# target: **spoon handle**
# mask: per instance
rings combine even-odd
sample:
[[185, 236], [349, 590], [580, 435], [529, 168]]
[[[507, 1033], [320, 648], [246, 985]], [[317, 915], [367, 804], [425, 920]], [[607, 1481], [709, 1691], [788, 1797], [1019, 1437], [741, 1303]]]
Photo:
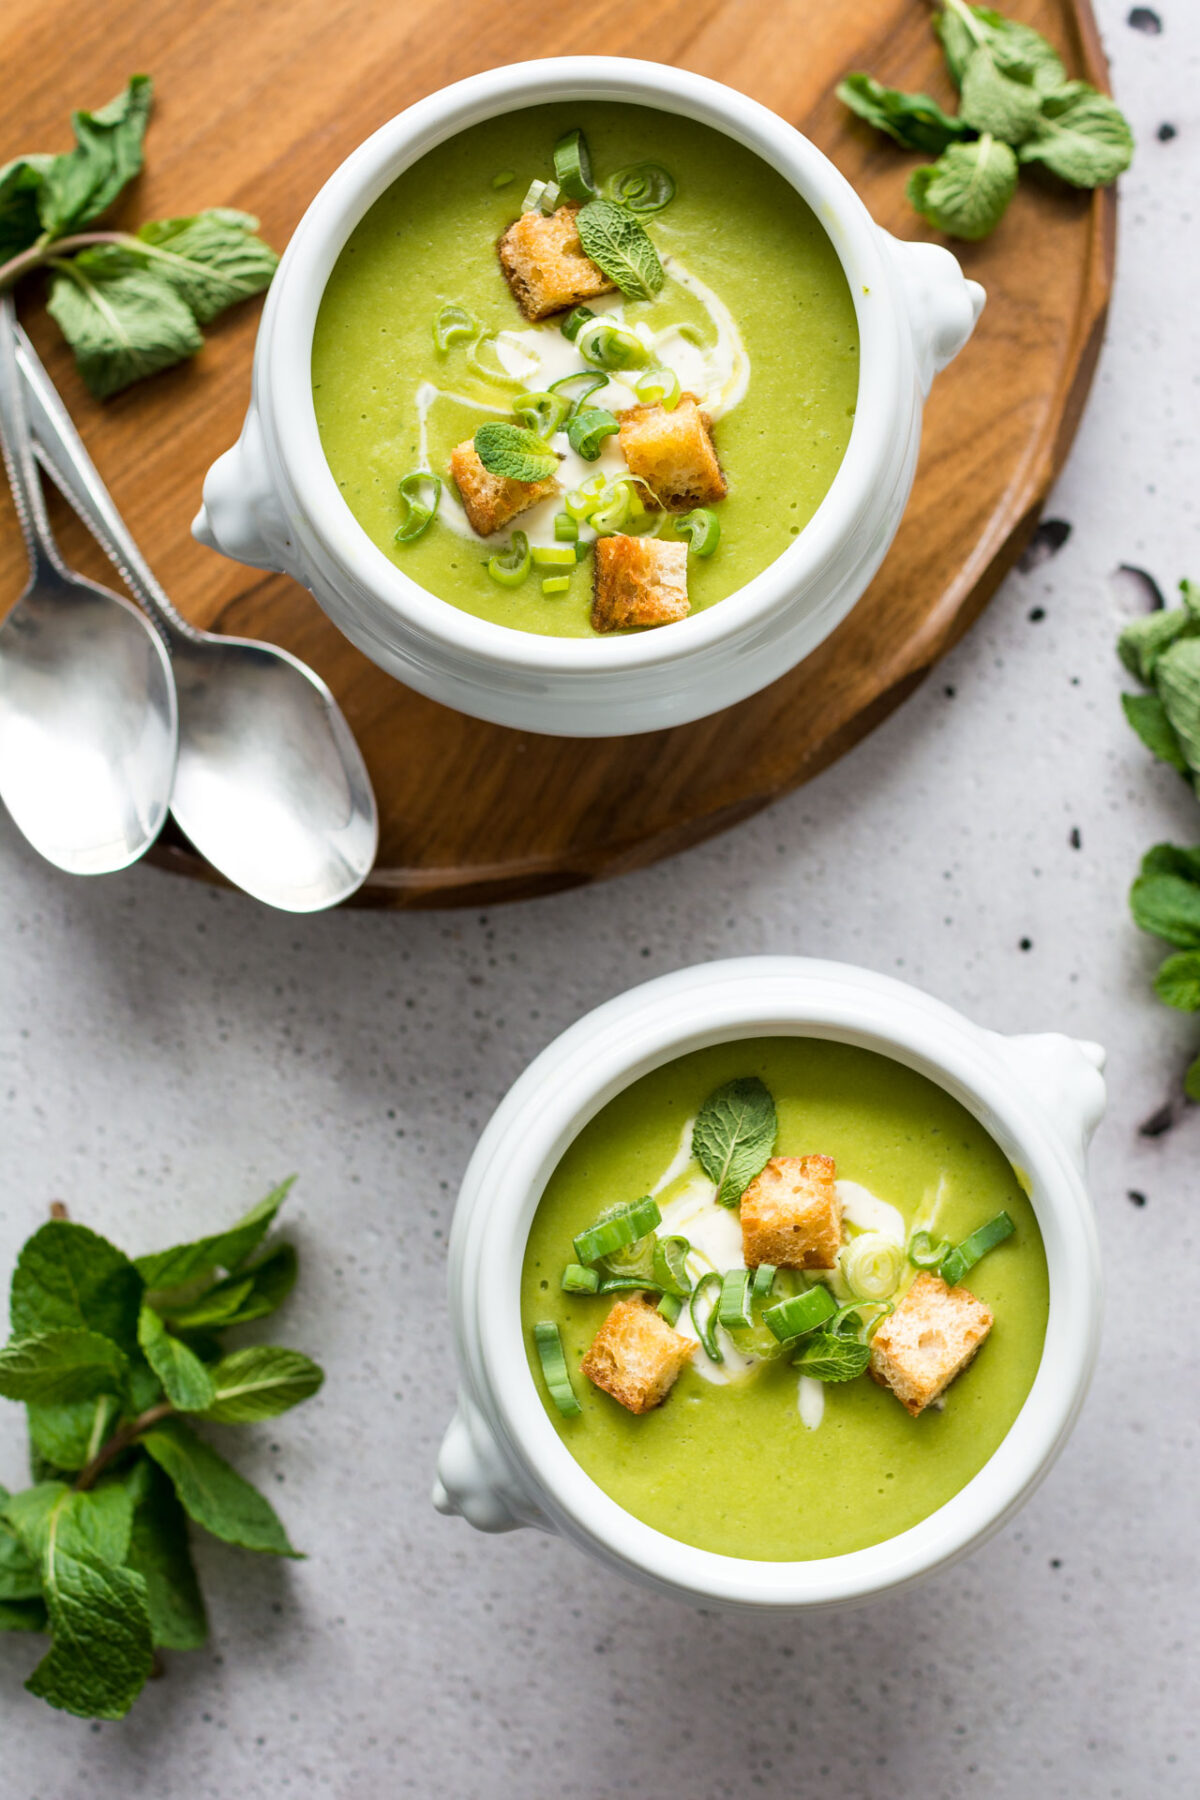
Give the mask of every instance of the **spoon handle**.
[[200, 635], [176, 610], [150, 568], [102, 480], [63, 401], [25, 331], [14, 321], [12, 336], [18, 370], [24, 387], [37, 457], [169, 644], [173, 633], [193, 641]]
[[41, 485], [34, 460], [31, 427], [21, 378], [17, 367], [14, 335], [18, 328], [12, 293], [0, 294], [0, 447], [34, 580], [48, 567], [62, 575], [64, 568], [51, 535]]

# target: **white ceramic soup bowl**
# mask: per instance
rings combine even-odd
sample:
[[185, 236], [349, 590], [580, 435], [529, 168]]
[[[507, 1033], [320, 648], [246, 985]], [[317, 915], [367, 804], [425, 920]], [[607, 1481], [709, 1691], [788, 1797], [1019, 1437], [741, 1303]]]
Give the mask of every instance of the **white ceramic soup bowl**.
[[[334, 172], [298, 225], [270, 289], [259, 331], [250, 404], [241, 438], [209, 471], [194, 531], [200, 541], [252, 566], [288, 572], [308, 589], [356, 646], [411, 688], [458, 710], [508, 726], [563, 736], [617, 735], [673, 726], [717, 711], [768, 685], [813, 650], [853, 607], [879, 565], [899, 526], [916, 465], [923, 403], [934, 375], [963, 347], [983, 306], [983, 291], [941, 246], [898, 241], [875, 225], [854, 191], [824, 154], [774, 113], [719, 83], [668, 66], [614, 58], [553, 58], [494, 69], [432, 94], [379, 129]], [[735, 595], [680, 622], [640, 633], [584, 640], [536, 636], [471, 616], [420, 587], [375, 546], [350, 512], [322, 453], [311, 388], [312, 339], [321, 297], [340, 251], [363, 215], [405, 169], [441, 142], [488, 117], [564, 100], [626, 101], [697, 119], [754, 150], [792, 184], [817, 214], [840, 256], [855, 304], [860, 342], [860, 386], [850, 442], [833, 484], [812, 520], [783, 555]]]
[[[440, 1451], [433, 1504], [488, 1532], [529, 1525], [560, 1533], [613, 1569], [678, 1597], [741, 1611], [777, 1613], [858, 1601], [913, 1582], [961, 1556], [999, 1527], [1029, 1495], [1061, 1449], [1084, 1397], [1097, 1351], [1101, 1305], [1098, 1245], [1085, 1179], [1085, 1151], [1105, 1104], [1102, 1048], [1058, 1035], [1004, 1037], [976, 1026], [942, 1003], [890, 978], [847, 965], [790, 957], [750, 957], [689, 968], [638, 987], [585, 1016], [542, 1052], [512, 1088], [486, 1128], [464, 1178], [450, 1241], [449, 1303], [461, 1374], [458, 1406]], [[520, 1311], [520, 1276], [529, 1226], [548, 1179], [578, 1132], [612, 1097], [649, 1071], [692, 1051], [731, 1040], [774, 1035], [814, 1037], [867, 1047], [918, 1071], [947, 1091], [982, 1123], [1029, 1187], [1048, 1259], [1050, 1302], [1044, 1350], [1032, 1388], [1013, 1425], [985, 1466], [947, 1503], [904, 1533], [864, 1550], [806, 1562], [754, 1561], [683, 1545], [631, 1516], [586, 1474], [557, 1435], [528, 1365]]]

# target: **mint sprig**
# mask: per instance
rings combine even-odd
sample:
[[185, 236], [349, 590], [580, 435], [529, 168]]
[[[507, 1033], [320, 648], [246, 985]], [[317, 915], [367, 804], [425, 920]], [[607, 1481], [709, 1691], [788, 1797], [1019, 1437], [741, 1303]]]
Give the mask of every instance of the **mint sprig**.
[[939, 159], [913, 172], [908, 184], [909, 199], [930, 223], [949, 235], [975, 241], [996, 227], [1016, 190], [1020, 166], [1038, 163], [1067, 184], [1087, 189], [1110, 184], [1130, 165], [1134, 145], [1129, 125], [1113, 101], [1084, 81], [1070, 80], [1055, 48], [1033, 27], [963, 0], [945, 0], [934, 21], [950, 74], [961, 95], [959, 114], [947, 115], [928, 96], [887, 88], [861, 72], [848, 75], [836, 90], [846, 106], [906, 148], [932, 151]]
[[610, 200], [598, 197], [585, 204], [576, 216], [576, 226], [584, 251], [628, 298], [650, 300], [661, 290], [665, 276], [657, 251], [645, 228], [629, 209]]
[[717, 1186], [716, 1200], [729, 1208], [737, 1205], [747, 1186], [760, 1174], [772, 1155], [778, 1127], [775, 1104], [768, 1089], [758, 1076], [732, 1079], [708, 1097], [697, 1116], [692, 1136], [692, 1152], [707, 1175]]
[[51, 1646], [26, 1685], [52, 1705], [83, 1716], [116, 1719], [127, 1713], [149, 1674], [155, 1648], [192, 1649], [205, 1641], [207, 1623], [189, 1546], [189, 1521], [232, 1545], [291, 1558], [297, 1554], [272, 1506], [189, 1423], [224, 1426], [275, 1417], [317, 1392], [324, 1377], [315, 1363], [297, 1351], [270, 1346], [225, 1350], [219, 1335], [230, 1326], [267, 1315], [287, 1296], [295, 1276], [295, 1251], [282, 1244], [250, 1263], [288, 1190], [286, 1182], [226, 1231], [132, 1261], [84, 1226], [56, 1218], [33, 1235], [19, 1257], [12, 1284], [10, 1343], [0, 1350], [0, 1395], [26, 1403], [35, 1485], [17, 1494], [0, 1488], [0, 1630], [51, 1633]]
[[48, 308], [73, 348], [83, 380], [98, 398], [106, 398], [139, 379], [191, 357], [203, 344], [202, 327], [231, 305], [264, 289], [272, 276], [278, 257], [257, 235], [258, 220], [228, 207], [146, 224], [135, 233], [87, 229], [100, 220], [142, 169], [144, 136], [152, 103], [152, 85], [148, 76], [136, 75], [113, 101], [96, 112], [74, 113], [75, 149], [56, 156], [26, 156], [0, 168], [0, 290], [43, 266], [51, 275]]
[[558, 457], [543, 440], [527, 428], [502, 421], [488, 421], [477, 429], [473, 440], [476, 453], [485, 469], [496, 476], [523, 482], [537, 482], [547, 479], [558, 467]]

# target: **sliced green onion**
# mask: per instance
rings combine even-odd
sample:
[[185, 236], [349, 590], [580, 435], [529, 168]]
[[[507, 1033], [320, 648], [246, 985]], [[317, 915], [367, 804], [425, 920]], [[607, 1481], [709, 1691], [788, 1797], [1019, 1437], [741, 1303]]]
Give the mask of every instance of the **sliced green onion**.
[[577, 521], [566, 511], [555, 514], [554, 521], [554, 533], [557, 541], [574, 544], [578, 541], [579, 526]]
[[531, 552], [532, 561], [535, 566], [555, 567], [573, 567], [576, 559], [573, 545], [556, 545], [550, 546], [534, 546]]
[[551, 1398], [560, 1413], [566, 1417], [578, 1415], [582, 1410], [573, 1390], [557, 1323], [549, 1321], [537, 1321], [533, 1328], [534, 1339], [540, 1361], [543, 1377]]
[[548, 439], [561, 429], [571, 410], [571, 403], [568, 397], [547, 391], [522, 393], [513, 401], [513, 411], [524, 426], [543, 439]]
[[721, 530], [719, 518], [712, 508], [697, 508], [679, 516], [673, 521], [675, 534], [688, 540], [690, 552], [699, 557], [709, 557], [715, 552], [720, 541]]
[[683, 1302], [681, 1297], [668, 1291], [663, 1293], [660, 1299], [657, 1310], [670, 1326], [675, 1327], [682, 1310]]
[[752, 1299], [761, 1302], [770, 1296], [776, 1275], [776, 1266], [768, 1264], [761, 1264], [755, 1269], [752, 1284]]
[[419, 470], [409, 473], [400, 481], [398, 491], [401, 504], [404, 509], [401, 521], [394, 534], [396, 544], [409, 544], [420, 538], [433, 522], [438, 510], [443, 485], [440, 477], [428, 471]]
[[[562, 394], [570, 400], [572, 413], [579, 412], [591, 394], [608, 385], [606, 376], [593, 370], [585, 369], [576, 371], [549, 384], [547, 392]], [[582, 384], [576, 392], [574, 387], [577, 383]]]
[[821, 1325], [839, 1310], [825, 1286], [815, 1285], [811, 1288], [763, 1311], [763, 1321], [780, 1341], [786, 1342]]
[[[715, 1363], [723, 1363], [723, 1354], [716, 1339], [717, 1311], [722, 1285], [722, 1277], [714, 1271], [709, 1271], [700, 1278], [692, 1292], [689, 1305], [692, 1324], [708, 1357]], [[699, 1310], [701, 1301], [707, 1293], [713, 1293], [713, 1303], [702, 1320]]]
[[569, 576], [558, 576], [542, 578], [541, 587], [543, 595], [550, 596], [568, 591], [571, 585]]
[[635, 520], [639, 512], [643, 512], [635, 482], [628, 478], [621, 478], [609, 485], [600, 504], [589, 513], [588, 522], [599, 537], [623, 532], [627, 525]]
[[573, 308], [562, 321], [560, 328], [562, 335], [572, 342], [576, 341], [583, 327], [597, 316], [591, 308], [581, 304]]
[[931, 1233], [923, 1230], [914, 1234], [910, 1240], [907, 1251], [908, 1259], [916, 1268], [926, 1270], [936, 1268], [953, 1249], [948, 1239], [942, 1239], [935, 1243]]
[[598, 473], [589, 477], [575, 489], [569, 490], [564, 499], [564, 503], [568, 516], [577, 521], [586, 521], [603, 501], [608, 489], [608, 482], [603, 474]]
[[967, 1237], [943, 1259], [940, 1271], [943, 1280], [952, 1288], [987, 1253], [1014, 1233], [1016, 1226], [1006, 1211], [1002, 1211]]
[[586, 460], [593, 461], [599, 457], [604, 441], [620, 429], [618, 419], [609, 411], [597, 407], [574, 412], [567, 425], [567, 436], [572, 449]]
[[501, 586], [515, 588], [525, 581], [532, 565], [532, 557], [527, 534], [518, 529], [513, 534], [505, 548], [493, 554], [488, 560], [486, 565], [489, 575]]
[[838, 1255], [841, 1271], [853, 1295], [864, 1300], [885, 1300], [895, 1292], [903, 1275], [906, 1258], [905, 1252], [895, 1240], [879, 1232], [867, 1231], [854, 1238]]
[[648, 215], [662, 210], [673, 199], [676, 189], [674, 179], [664, 167], [651, 161], [625, 167], [612, 177], [607, 185], [610, 197], [633, 213]]
[[675, 371], [665, 367], [654, 367], [638, 377], [634, 385], [634, 390], [639, 400], [646, 405], [660, 404], [667, 412], [675, 409], [681, 394], [681, 383]]
[[595, 191], [588, 146], [581, 130], [574, 129], [564, 134], [555, 145], [553, 155], [556, 178], [563, 193], [569, 198], [583, 201], [592, 197]]
[[467, 363], [470, 370], [493, 386], [521, 389], [522, 384], [518, 378], [512, 376], [500, 363], [497, 357], [492, 367], [485, 361], [484, 352], [490, 346], [494, 351], [496, 339], [493, 335], [480, 335], [472, 344], [467, 355]]
[[753, 1322], [750, 1310], [750, 1271], [744, 1268], [726, 1271], [722, 1277], [722, 1287], [716, 1310], [719, 1324], [727, 1329], [752, 1328]]
[[[893, 1301], [877, 1301], [855, 1300], [841, 1306], [825, 1328], [833, 1335], [853, 1336], [860, 1332], [869, 1338], [879, 1326], [895, 1309]], [[876, 1316], [868, 1320], [862, 1316], [868, 1309]]]
[[569, 1263], [564, 1270], [561, 1283], [563, 1292], [595, 1294], [600, 1287], [600, 1276], [596, 1270], [584, 1267], [577, 1263]]
[[690, 1250], [690, 1243], [684, 1236], [671, 1235], [657, 1240], [654, 1252], [653, 1271], [655, 1278], [666, 1292], [685, 1299], [691, 1292], [693, 1283], [686, 1267], [686, 1259]]
[[473, 342], [482, 332], [482, 326], [467, 309], [457, 304], [447, 304], [442, 307], [435, 320], [433, 332], [436, 350], [441, 354], [445, 354], [453, 343], [460, 342]]
[[504, 170], [497, 174], [493, 179], [491, 184], [494, 189], [499, 189], [510, 184], [516, 177], [516, 172], [513, 170]]
[[663, 1291], [657, 1282], [635, 1275], [608, 1276], [601, 1280], [598, 1292], [602, 1295], [627, 1291], [638, 1291], [659, 1293]]
[[643, 367], [647, 362], [650, 355], [641, 337], [605, 318], [593, 318], [592, 322], [584, 322], [584, 328], [575, 332], [574, 340], [581, 356], [599, 368], [610, 370], [623, 370]]
[[575, 1238], [574, 1247], [577, 1260], [584, 1265], [590, 1265], [652, 1232], [661, 1221], [660, 1209], [652, 1196], [645, 1196], [637, 1201], [618, 1208]]
[[559, 188], [557, 182], [534, 180], [527, 191], [521, 206], [522, 214], [534, 211], [539, 211], [546, 215], [551, 214], [557, 206], [559, 195]]

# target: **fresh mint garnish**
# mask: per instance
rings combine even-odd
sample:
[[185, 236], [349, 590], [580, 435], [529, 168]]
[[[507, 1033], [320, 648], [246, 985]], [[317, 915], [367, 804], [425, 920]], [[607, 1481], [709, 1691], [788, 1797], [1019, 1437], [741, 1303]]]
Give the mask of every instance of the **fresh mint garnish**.
[[26, 1685], [52, 1705], [83, 1716], [116, 1719], [126, 1713], [149, 1675], [154, 1648], [192, 1649], [206, 1640], [206, 1618], [189, 1547], [189, 1520], [229, 1543], [280, 1556], [296, 1555], [271, 1504], [190, 1427], [188, 1420], [231, 1425], [274, 1417], [311, 1396], [322, 1384], [322, 1371], [300, 1352], [265, 1345], [225, 1351], [219, 1333], [274, 1310], [295, 1281], [295, 1252], [284, 1244], [249, 1264], [291, 1183], [285, 1183], [224, 1232], [144, 1257], [136, 1264], [84, 1226], [57, 1218], [32, 1236], [20, 1254], [12, 1285], [10, 1344], [0, 1350], [0, 1394], [27, 1405], [35, 1485], [15, 1495], [0, 1487], [0, 1630], [50, 1633], [53, 1642]]
[[257, 234], [257, 219], [226, 207], [143, 225], [136, 233], [91, 229], [143, 167], [143, 141], [152, 101], [150, 78], [137, 74], [121, 95], [95, 113], [74, 113], [75, 149], [60, 155], [24, 157], [0, 169], [0, 290], [14, 285], [23, 275], [46, 264], [52, 268], [48, 308], [72, 346], [83, 378], [96, 397], [107, 397], [134, 381], [193, 355], [203, 344], [201, 328], [229, 306], [267, 287], [278, 259]]
[[1022, 164], [1041, 163], [1064, 182], [1087, 189], [1110, 184], [1131, 164], [1134, 142], [1131, 127], [1112, 99], [1079, 80], [1044, 96], [1033, 134], [1020, 144], [1019, 157]]
[[978, 240], [988, 235], [997, 226], [1017, 188], [1018, 163], [1012, 147], [987, 134], [974, 141], [951, 146], [936, 163], [917, 168], [910, 177], [906, 190], [912, 205], [940, 231], [967, 240]]
[[610, 200], [596, 197], [582, 207], [576, 218], [576, 226], [586, 255], [631, 299], [650, 300], [661, 290], [665, 278], [663, 268], [653, 243], [639, 220], [626, 208]]
[[723, 1085], [706, 1100], [697, 1117], [692, 1136], [692, 1151], [708, 1177], [716, 1184], [718, 1203], [730, 1207], [736, 1206], [746, 1188], [770, 1161], [777, 1133], [777, 1116], [773, 1098], [763, 1082], [757, 1077], [738, 1078]]
[[856, 72], [846, 76], [836, 89], [837, 97], [853, 112], [906, 148], [937, 156], [953, 143], [970, 137], [974, 134], [965, 121], [948, 114], [930, 97], [920, 93], [910, 94], [885, 86], [866, 73]]
[[807, 1336], [798, 1354], [792, 1358], [793, 1365], [803, 1374], [825, 1383], [839, 1383], [856, 1378], [866, 1370], [870, 1356], [869, 1346], [857, 1340], [828, 1332], [817, 1332]]
[[524, 427], [500, 421], [489, 421], [476, 430], [473, 447], [485, 469], [496, 476], [523, 482], [537, 482], [547, 479], [558, 467], [558, 457], [541, 438]]

